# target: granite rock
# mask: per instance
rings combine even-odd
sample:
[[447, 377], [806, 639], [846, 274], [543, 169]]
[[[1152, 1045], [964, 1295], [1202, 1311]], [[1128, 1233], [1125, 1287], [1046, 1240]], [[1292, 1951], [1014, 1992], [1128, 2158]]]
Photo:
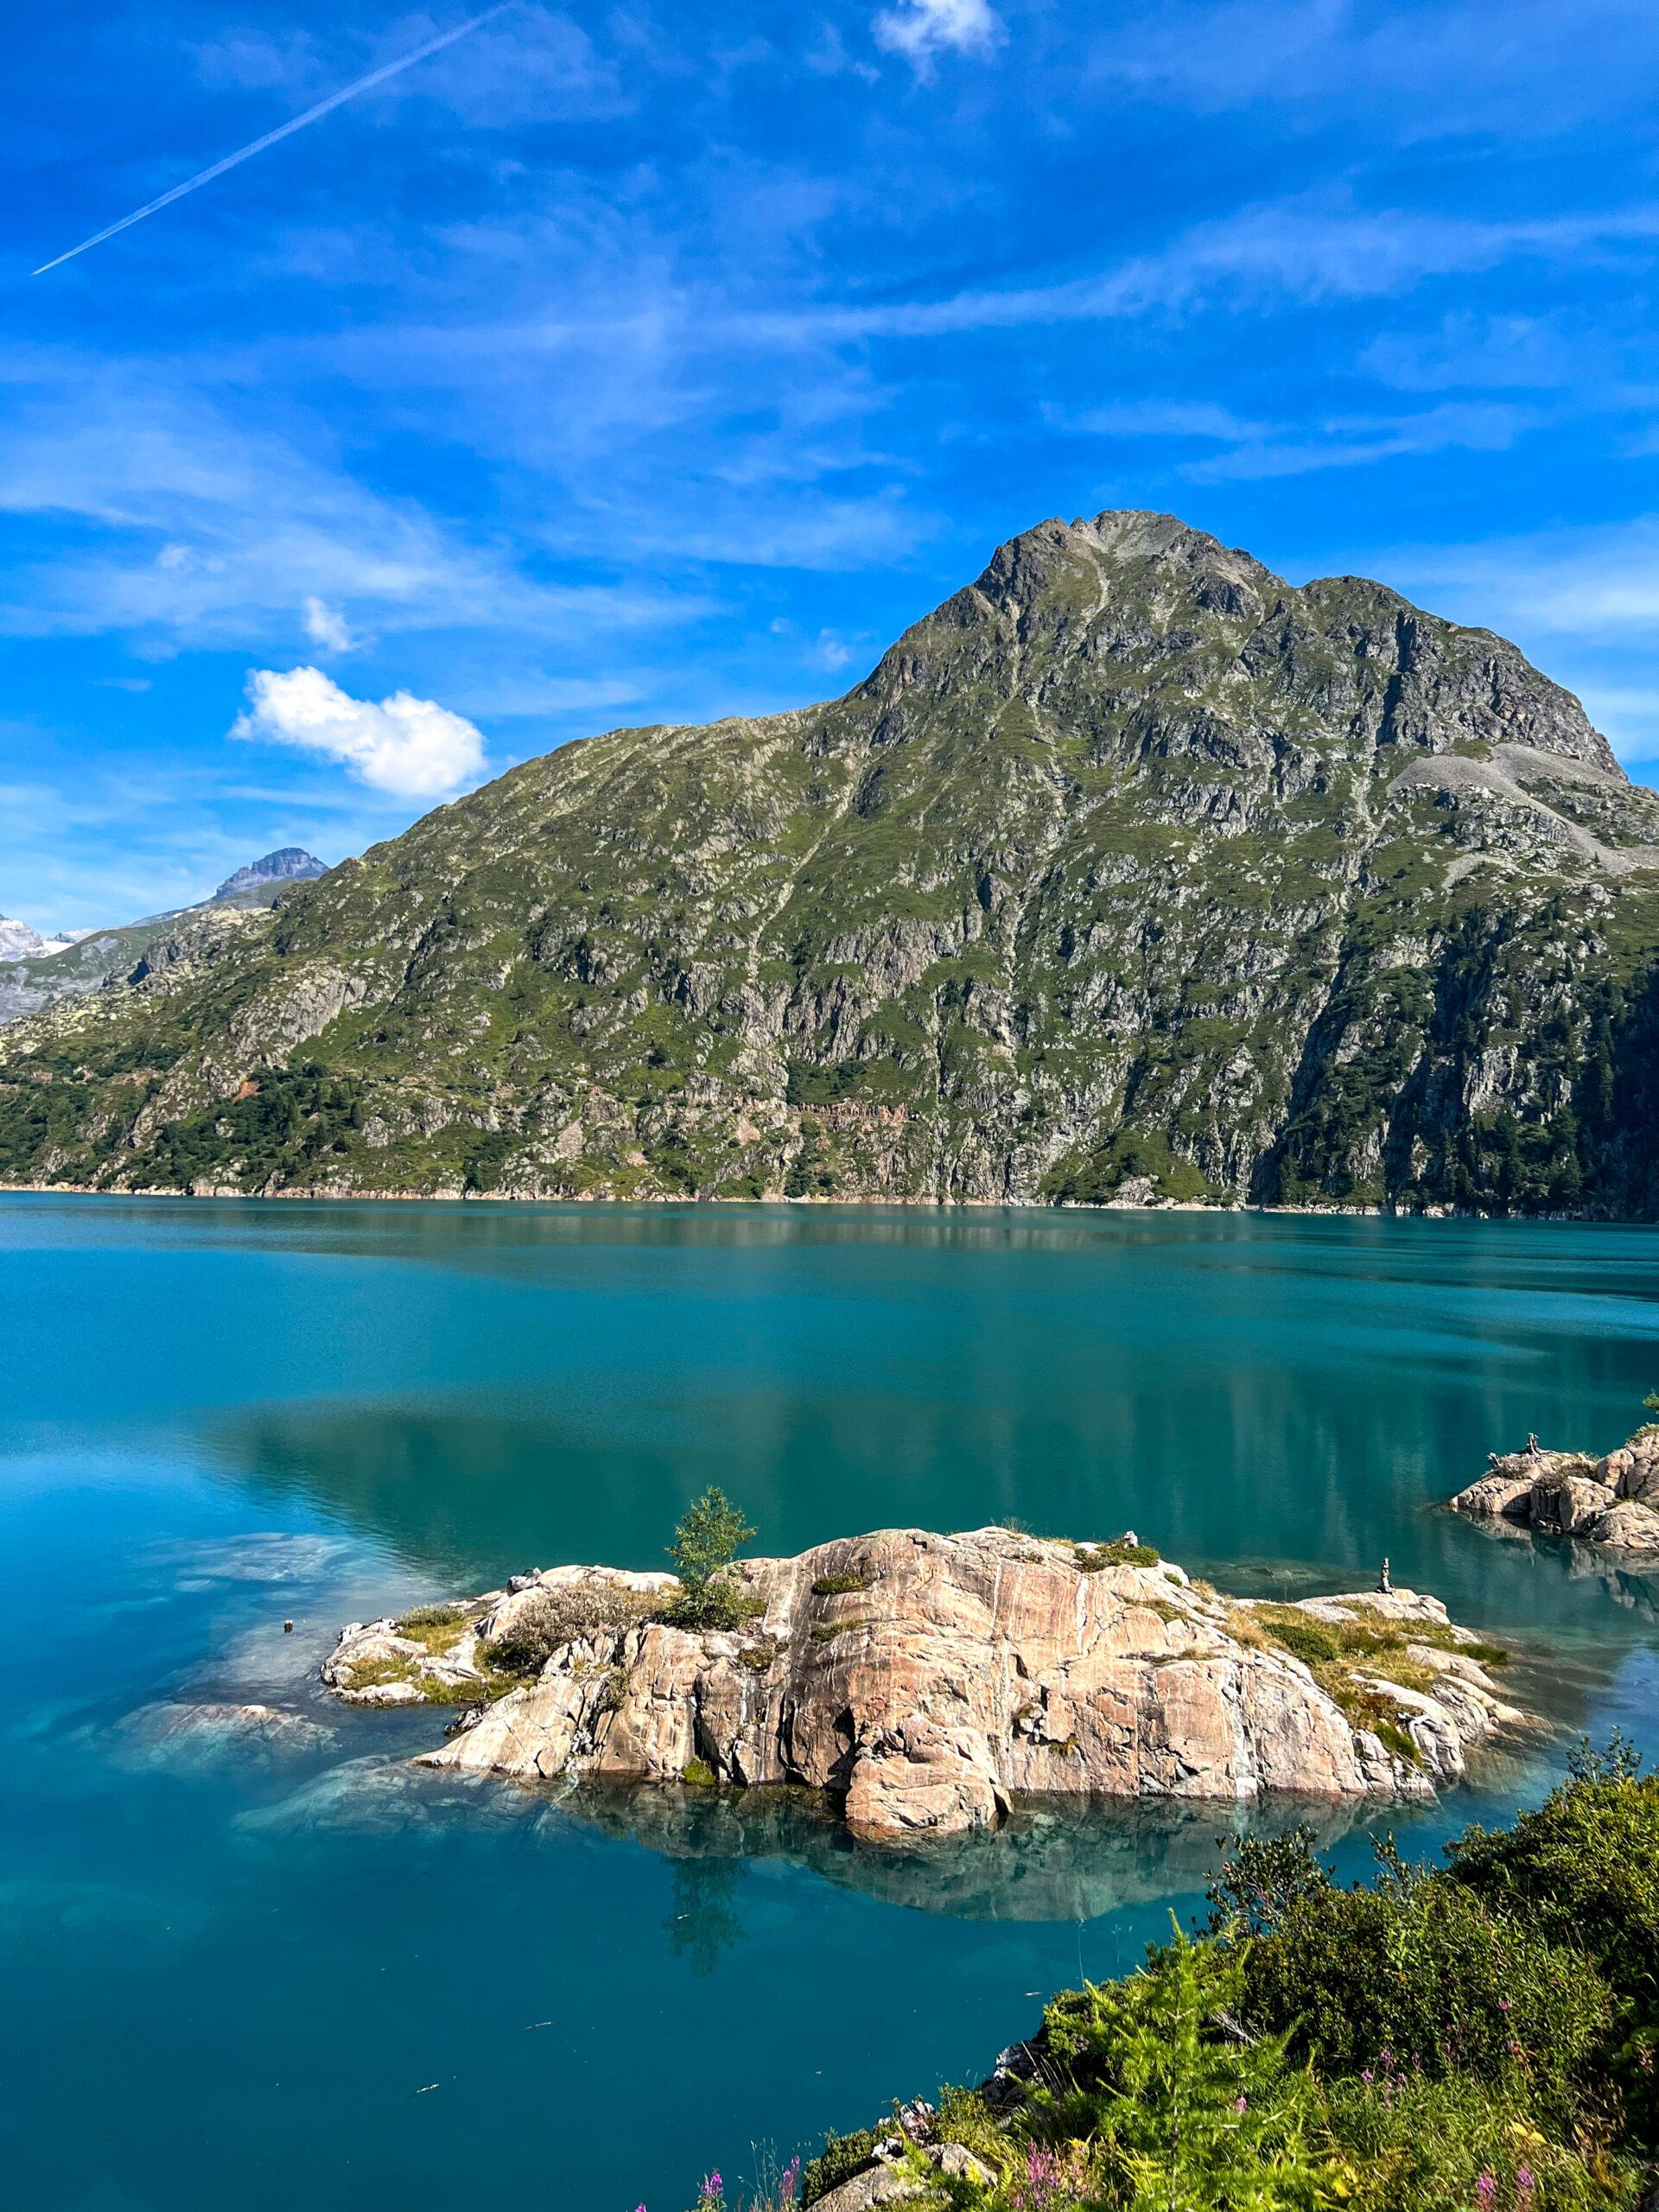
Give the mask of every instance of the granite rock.
[[[792, 1558], [744, 1560], [734, 1570], [747, 1616], [736, 1630], [693, 1631], [639, 1610], [667, 1581], [593, 1568], [557, 1570], [542, 1581], [613, 1585], [618, 1616], [554, 1648], [536, 1678], [479, 1707], [428, 1764], [463, 1771], [662, 1783], [706, 1777], [740, 1786], [795, 1783], [830, 1794], [856, 1836], [896, 1841], [995, 1825], [1016, 1797], [1039, 1795], [1247, 1802], [1273, 1791], [1317, 1798], [1421, 1797], [1464, 1770], [1470, 1745], [1522, 1716], [1504, 1703], [1437, 1599], [1409, 1592], [1372, 1592], [1270, 1608], [1223, 1598], [1172, 1565], [992, 1528], [952, 1535], [903, 1529], [835, 1541]], [[451, 1650], [432, 1658], [386, 1621], [351, 1626], [322, 1671], [330, 1688], [359, 1702], [388, 1688], [453, 1701], [471, 1671], [486, 1692], [491, 1636], [519, 1593], [510, 1590]], [[1291, 1615], [1403, 1653], [1414, 1683], [1432, 1675], [1432, 1691], [1390, 1681], [1387, 1656], [1328, 1687], [1279, 1637]], [[408, 1672], [397, 1684], [356, 1680], [384, 1675], [388, 1662]]]
[[1522, 1451], [1492, 1458], [1489, 1471], [1452, 1498], [1452, 1509], [1475, 1518], [1504, 1522], [1633, 1553], [1659, 1554], [1659, 1424], [1649, 1424], [1605, 1457], [1544, 1449], [1533, 1438]]

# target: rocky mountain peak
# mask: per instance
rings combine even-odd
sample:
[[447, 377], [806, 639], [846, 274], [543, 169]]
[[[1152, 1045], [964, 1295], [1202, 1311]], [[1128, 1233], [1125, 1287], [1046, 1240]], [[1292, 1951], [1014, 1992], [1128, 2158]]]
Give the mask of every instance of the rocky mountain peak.
[[893, 709], [930, 694], [943, 702], [986, 691], [1019, 694], [1065, 723], [1157, 700], [1160, 721], [1201, 716], [1215, 741], [1247, 752], [1317, 727], [1358, 763], [1390, 747], [1446, 756], [1475, 744], [1568, 758], [1623, 785], [1624, 772], [1573, 696], [1540, 673], [1509, 640], [1429, 614], [1387, 586], [1347, 575], [1294, 586], [1249, 555], [1164, 513], [1108, 510], [1090, 518], [1049, 519], [1000, 546], [976, 581], [907, 631], [856, 695], [887, 709], [876, 740], [894, 741]]
[[213, 895], [218, 899], [276, 882], [314, 879], [327, 873], [326, 865], [301, 847], [280, 848], [241, 868], [221, 883]]
[[39, 932], [22, 921], [0, 916], [0, 963], [23, 959], [40, 950], [44, 942]]
[[[239, 925], [145, 959], [143, 977], [16, 1024], [0, 1040], [0, 1179], [165, 1187], [588, 1196], [1230, 1201], [1659, 1215], [1659, 794], [1628, 783], [1578, 702], [1495, 633], [1443, 620], [1379, 584], [1343, 576], [1298, 586], [1168, 515], [1111, 512], [1027, 531], [893, 646], [868, 680], [839, 700], [757, 720], [613, 731], [519, 766], [267, 913], [268, 888], [231, 894]], [[319, 864], [293, 852], [254, 865], [295, 874]]]

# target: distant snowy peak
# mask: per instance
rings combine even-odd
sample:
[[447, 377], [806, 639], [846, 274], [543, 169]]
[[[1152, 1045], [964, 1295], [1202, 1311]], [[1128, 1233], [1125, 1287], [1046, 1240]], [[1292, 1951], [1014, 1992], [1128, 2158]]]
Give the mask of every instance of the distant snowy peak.
[[0, 962], [21, 960], [41, 952], [45, 943], [39, 932], [22, 922], [0, 916]]
[[238, 870], [219, 885], [213, 897], [221, 899], [262, 887], [270, 883], [315, 878], [327, 873], [326, 865], [302, 848], [291, 847], [276, 849]]

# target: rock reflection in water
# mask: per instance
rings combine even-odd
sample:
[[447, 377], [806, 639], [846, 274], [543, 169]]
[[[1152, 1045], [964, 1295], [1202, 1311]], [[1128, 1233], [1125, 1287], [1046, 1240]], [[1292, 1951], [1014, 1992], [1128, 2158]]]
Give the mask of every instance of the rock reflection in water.
[[[562, 1810], [614, 1836], [641, 1843], [675, 1861], [709, 1866], [753, 1858], [781, 1859], [882, 1902], [960, 1919], [1058, 1922], [1094, 1919], [1123, 1907], [1205, 1888], [1230, 1839], [1243, 1827], [1254, 1834], [1279, 1834], [1302, 1821], [1313, 1827], [1319, 1849], [1331, 1848], [1365, 1816], [1365, 1808], [1281, 1797], [1262, 1806], [1024, 1800], [1002, 1826], [902, 1847], [878, 1847], [859, 1843], [812, 1793], [785, 1789], [724, 1792], [588, 1787], [563, 1796]], [[735, 1885], [688, 1884], [682, 1904], [677, 1868], [677, 1905], [721, 1942], [736, 1940], [716, 1932], [734, 1919]], [[690, 1948], [690, 1934], [674, 1948]]]
[[1469, 1520], [1468, 1526], [1492, 1543], [1507, 1548], [1513, 1557], [1523, 1550], [1531, 1554], [1531, 1567], [1542, 1577], [1566, 1583], [1596, 1583], [1613, 1602], [1649, 1623], [1659, 1621], [1659, 1560], [1639, 1560], [1635, 1554], [1623, 1554], [1606, 1547], [1535, 1530], [1529, 1526], [1498, 1516]]

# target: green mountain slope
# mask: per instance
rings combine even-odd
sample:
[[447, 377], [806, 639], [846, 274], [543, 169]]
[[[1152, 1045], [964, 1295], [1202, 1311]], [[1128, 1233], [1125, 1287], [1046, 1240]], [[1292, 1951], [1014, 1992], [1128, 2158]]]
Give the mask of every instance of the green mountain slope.
[[137, 983], [73, 1001], [0, 1033], [0, 1177], [123, 1187], [1015, 1199], [1169, 1197], [1655, 1214], [1659, 1200], [1659, 794], [1630, 785], [1579, 705], [1498, 637], [1439, 621], [1377, 585], [1346, 577], [1297, 588], [1168, 517], [1115, 514], [1039, 527], [1001, 550], [982, 577], [911, 630], [845, 699], [760, 720], [613, 732], [526, 764], [261, 913], [192, 922]]

